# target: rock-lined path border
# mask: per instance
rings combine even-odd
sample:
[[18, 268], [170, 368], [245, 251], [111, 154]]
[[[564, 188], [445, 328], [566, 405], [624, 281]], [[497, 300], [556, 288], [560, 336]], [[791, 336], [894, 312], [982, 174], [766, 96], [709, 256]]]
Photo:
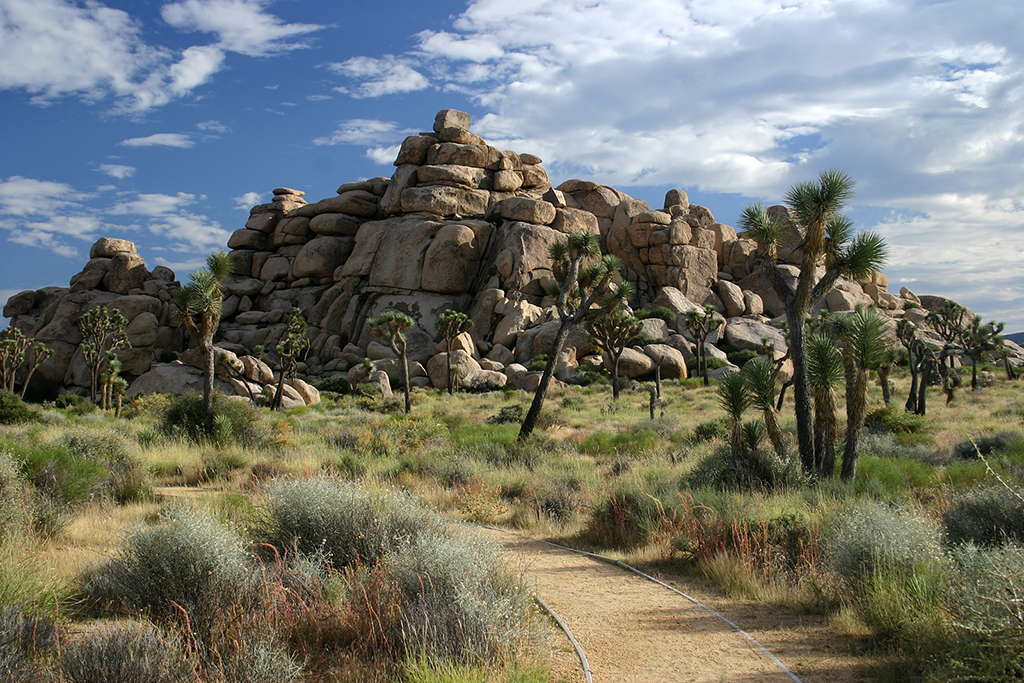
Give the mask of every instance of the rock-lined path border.
[[713, 609], [681, 591], [623, 563], [589, 553], [497, 529], [487, 531], [500, 542], [508, 559], [536, 586], [537, 593], [555, 611], [584, 648], [595, 683], [629, 681], [634, 683], [737, 681], [763, 681], [767, 683], [800, 683], [800, 679], [743, 629]]

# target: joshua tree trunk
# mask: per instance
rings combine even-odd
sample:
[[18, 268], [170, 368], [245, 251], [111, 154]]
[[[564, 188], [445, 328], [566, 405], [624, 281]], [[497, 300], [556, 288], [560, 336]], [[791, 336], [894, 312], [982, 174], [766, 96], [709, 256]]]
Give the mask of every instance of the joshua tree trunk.
[[214, 365], [215, 361], [213, 344], [203, 344], [204, 358], [204, 372], [203, 399], [204, 421], [207, 434], [212, 435], [214, 418], [213, 403], [214, 377]]
[[[404, 410], [406, 415], [411, 413], [411, 397], [409, 373], [406, 349], [406, 345], [402, 344], [400, 348], [400, 353], [402, 365], [404, 398], [405, 400]], [[449, 373], [449, 389], [451, 389], [451, 377]]]
[[612, 357], [612, 366], [611, 377], [613, 396], [613, 401], [617, 401], [619, 398], [620, 392], [618, 371], [621, 354], [617, 354], [613, 351], [609, 351], [609, 353]]
[[866, 398], [868, 378], [868, 371], [864, 369], [857, 369], [855, 374], [851, 376], [852, 382], [848, 378], [847, 389], [847, 407], [848, 415], [846, 439], [842, 465], [841, 476], [844, 480], [851, 481], [855, 478], [857, 462], [860, 433], [863, 427], [866, 411]]
[[834, 474], [836, 450], [836, 432], [835, 405], [834, 397], [831, 391], [822, 391], [815, 395], [815, 411], [814, 432], [816, 465], [814, 471], [824, 478], [831, 478]]
[[[665, 358], [661, 358], [656, 364], [655, 373], [655, 385], [657, 398], [661, 398], [661, 366]], [[652, 413], [652, 420], [653, 418], [653, 411]]]
[[803, 313], [794, 305], [787, 307], [787, 318], [789, 322], [789, 347], [794, 371], [792, 381], [794, 395], [798, 448], [805, 473], [813, 470], [815, 461], [820, 459], [815, 455], [813, 415], [812, 405], [808, 382], [804, 349], [804, 336]]
[[451, 345], [449, 344], [446, 352], [447, 382], [447, 391], [449, 395], [453, 395], [453, 383], [451, 359], [452, 352]]
[[971, 355], [972, 373], [971, 385], [972, 391], [977, 391], [978, 387], [977, 374], [977, 358], [975, 355]]
[[555, 365], [567, 338], [572, 321], [567, 317], [562, 317], [560, 321], [560, 325], [554, 341], [552, 349], [530, 408], [525, 418], [518, 436], [518, 441], [524, 441], [531, 435], [542, 407]]
[[889, 379], [890, 369], [887, 367], [880, 367], [876, 370], [881, 387], [883, 396], [884, 406], [889, 407], [891, 400], [891, 392], [889, 384]]
[[917, 414], [918, 412], [918, 400], [919, 378], [920, 366], [919, 361], [915, 361], [912, 350], [910, 356], [909, 366], [911, 374], [911, 383], [909, 395], [905, 405], [905, 410]]
[[930, 360], [922, 357], [922, 368], [917, 398], [917, 408], [916, 413], [922, 416], [926, 416], [926, 405], [927, 389], [931, 379], [932, 365]]

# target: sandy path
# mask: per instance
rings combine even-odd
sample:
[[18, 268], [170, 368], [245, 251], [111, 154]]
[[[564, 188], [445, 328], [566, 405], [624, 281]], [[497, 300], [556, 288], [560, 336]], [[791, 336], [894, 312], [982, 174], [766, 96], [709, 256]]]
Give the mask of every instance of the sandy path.
[[662, 587], [614, 566], [536, 541], [501, 532], [489, 532], [501, 543], [512, 567], [523, 572], [529, 581], [535, 584], [537, 592], [566, 623], [582, 646], [589, 661], [595, 683], [618, 683], [733, 682], [794, 683], [792, 679], [751, 642], [712, 614]]

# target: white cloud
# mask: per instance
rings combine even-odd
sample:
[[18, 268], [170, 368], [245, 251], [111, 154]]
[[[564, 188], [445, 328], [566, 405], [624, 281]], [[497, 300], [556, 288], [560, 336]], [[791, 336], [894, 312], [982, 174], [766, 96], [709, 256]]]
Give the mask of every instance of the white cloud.
[[268, 3], [262, 0], [185, 0], [165, 5], [161, 9], [161, 17], [169, 24], [181, 30], [198, 31], [217, 34], [219, 41], [218, 45], [225, 50], [251, 56], [261, 56], [308, 47], [307, 43], [296, 38], [326, 28], [322, 25], [308, 24], [289, 24], [266, 12], [265, 8]]
[[131, 166], [114, 164], [101, 164], [98, 169], [99, 171], [117, 179], [125, 179], [133, 176], [137, 168]]
[[160, 216], [160, 220], [152, 221], [148, 227], [150, 233], [163, 237], [169, 242], [169, 248], [174, 251], [183, 252], [192, 252], [196, 250], [206, 251], [217, 248], [223, 248], [230, 236], [230, 232], [221, 228], [219, 223], [205, 216], [181, 212], [177, 214]]
[[355, 57], [340, 63], [329, 64], [329, 68], [339, 74], [362, 82], [354, 88], [337, 88], [339, 92], [347, 93], [356, 98], [369, 98], [422, 90], [429, 86], [428, 79], [409, 65], [411, 60], [390, 55], [385, 55], [381, 58]]
[[113, 215], [124, 215], [129, 214], [155, 217], [162, 216], [180, 211], [183, 207], [193, 204], [196, 199], [195, 195], [180, 192], [176, 195], [154, 194], [138, 194], [134, 200], [119, 203], [108, 210]]
[[39, 180], [17, 176], [12, 176], [6, 180], [0, 181], [0, 208], [3, 214], [16, 216], [45, 215], [77, 206], [78, 202], [87, 199], [90, 195], [76, 191], [71, 186], [61, 183]]
[[416, 132], [412, 129], [401, 129], [396, 122], [367, 119], [351, 119], [340, 122], [332, 136], [313, 139], [313, 143], [320, 146], [344, 144], [368, 145], [393, 142]]
[[124, 146], [133, 147], [165, 146], [169, 147], [187, 149], [192, 147], [196, 144], [189, 134], [171, 133], [162, 133], [143, 137], [127, 139], [117, 144]]
[[387, 147], [375, 147], [367, 149], [365, 155], [374, 162], [383, 165], [391, 165], [396, 159], [401, 148], [400, 144]]
[[231, 199], [235, 202], [235, 208], [246, 211], [250, 210], [252, 206], [263, 203], [261, 194], [257, 192], [249, 192]]
[[228, 127], [220, 122], [215, 120], [201, 122], [196, 124], [196, 128], [202, 131], [220, 134], [228, 133]]
[[187, 0], [163, 6], [161, 13], [165, 21], [179, 29], [217, 34], [218, 43], [210, 45], [191, 45], [180, 51], [146, 43], [143, 23], [125, 11], [108, 7], [94, 0], [3, 0], [0, 4], [0, 89], [25, 90], [36, 104], [45, 105], [65, 96], [77, 96], [91, 103], [114, 97], [116, 113], [141, 113], [188, 95], [208, 82], [223, 68], [227, 51], [250, 56], [271, 55], [309, 46], [297, 38], [325, 27], [319, 25], [287, 23], [266, 11], [267, 2], [260, 0]]

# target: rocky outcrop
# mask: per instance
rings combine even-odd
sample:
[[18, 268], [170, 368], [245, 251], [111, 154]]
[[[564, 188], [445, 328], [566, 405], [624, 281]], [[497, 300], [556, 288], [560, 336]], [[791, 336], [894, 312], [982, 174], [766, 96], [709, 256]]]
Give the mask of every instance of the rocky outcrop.
[[[301, 190], [278, 187], [269, 202], [252, 207], [248, 220], [227, 241], [235, 272], [226, 282], [218, 342], [242, 364], [244, 378], [223, 376], [224, 391], [260, 390], [272, 381], [251, 354], [261, 346], [271, 364], [292, 307], [299, 307], [308, 322], [309, 353], [297, 371], [308, 382], [324, 378], [364, 379], [363, 359], [369, 357], [384, 376], [378, 387], [382, 394], [402, 378], [392, 354], [370, 349], [377, 341], [365, 326], [369, 317], [393, 308], [411, 316], [417, 325], [406, 331], [414, 385], [446, 386], [436, 317], [449, 307], [468, 313], [475, 325], [451, 352], [458, 357], [461, 386], [530, 386], [534, 374], [516, 368], [548, 350], [559, 323], [549, 293], [555, 285], [548, 254], [551, 245], [580, 229], [598, 235], [604, 252], [618, 256], [625, 265], [622, 275], [636, 287], [634, 306], [663, 307], [679, 316], [674, 328], [653, 317], [644, 324], [649, 345], [627, 350], [622, 369], [624, 376], [645, 376], [660, 361], [663, 377], [685, 377], [692, 352], [685, 337], [685, 312], [711, 304], [728, 320], [709, 342], [757, 350], [767, 338], [784, 354], [781, 302], [757, 265], [755, 242], [724, 224], [680, 189], [669, 190], [660, 209], [592, 180], [570, 179], [554, 188], [536, 155], [498, 149], [470, 131], [469, 114], [443, 109], [430, 132], [409, 136], [400, 146], [393, 175], [341, 184], [333, 196], [310, 202]], [[66, 287], [16, 293], [3, 309], [14, 325], [54, 348], [55, 354], [37, 372], [44, 380], [82, 387], [89, 380], [78, 347], [77, 317], [97, 305], [118, 308], [127, 318], [132, 350], [121, 353], [127, 374], [154, 383], [166, 376], [165, 386], [187, 386], [196, 368], [166, 364], [186, 350], [186, 337], [173, 325], [171, 297], [178, 284], [172, 271], [159, 265], [150, 272], [130, 241], [104, 238], [93, 244], [88, 262]], [[893, 317], [924, 318], [916, 304], [928, 309], [942, 305], [938, 297], [917, 297], [907, 289], [890, 295], [888, 279], [879, 272], [862, 282], [840, 281], [822, 305], [830, 311], [848, 311], [860, 304], [874, 304]], [[565, 358], [559, 358], [559, 377], [571, 381], [582, 376], [576, 366], [599, 367], [594, 345], [582, 329], [571, 330]], [[784, 278], [798, 278], [803, 235], [784, 206], [768, 210], [788, 227], [779, 251]], [[292, 387], [301, 401], [313, 400], [308, 390]]]

